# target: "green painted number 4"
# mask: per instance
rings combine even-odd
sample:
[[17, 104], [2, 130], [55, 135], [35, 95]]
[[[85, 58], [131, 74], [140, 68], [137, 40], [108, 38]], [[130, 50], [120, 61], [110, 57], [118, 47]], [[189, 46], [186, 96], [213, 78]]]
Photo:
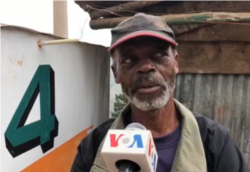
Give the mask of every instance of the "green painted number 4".
[[[53, 148], [54, 143], [54, 139], [58, 134], [58, 123], [57, 119], [55, 115], [55, 87], [54, 72], [50, 65], [40, 65], [34, 75], [26, 91], [9, 124], [5, 133], [5, 138], [6, 146], [11, 155], [15, 157], [32, 149], [37, 146], [41, 145], [43, 153]], [[40, 93], [40, 120], [34, 122], [26, 125], [24, 125], [39, 93]]]

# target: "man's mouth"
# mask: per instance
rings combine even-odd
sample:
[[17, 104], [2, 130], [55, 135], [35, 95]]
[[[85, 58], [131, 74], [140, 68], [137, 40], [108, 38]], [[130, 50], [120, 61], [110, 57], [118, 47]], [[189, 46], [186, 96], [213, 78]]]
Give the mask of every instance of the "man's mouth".
[[161, 88], [161, 86], [153, 83], [145, 82], [143, 83], [142, 83], [138, 86], [136, 91], [141, 94], [148, 94], [153, 93], [157, 91]]

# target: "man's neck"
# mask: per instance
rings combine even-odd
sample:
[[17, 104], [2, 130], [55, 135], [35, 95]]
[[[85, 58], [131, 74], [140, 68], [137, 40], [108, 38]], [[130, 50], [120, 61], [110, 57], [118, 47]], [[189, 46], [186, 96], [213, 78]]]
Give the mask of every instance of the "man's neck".
[[165, 107], [159, 110], [151, 111], [142, 111], [134, 106], [135, 105], [131, 105], [131, 111], [132, 121], [140, 123], [145, 126], [148, 130], [151, 130], [151, 132], [154, 138], [161, 137], [166, 135], [170, 133], [178, 126], [180, 119], [179, 115], [175, 107], [173, 97], [171, 97]]

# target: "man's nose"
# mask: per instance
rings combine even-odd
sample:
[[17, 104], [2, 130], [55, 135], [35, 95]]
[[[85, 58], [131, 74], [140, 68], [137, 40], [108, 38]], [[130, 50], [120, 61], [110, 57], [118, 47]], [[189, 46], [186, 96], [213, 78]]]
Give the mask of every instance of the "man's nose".
[[143, 73], [147, 73], [155, 71], [155, 67], [151, 60], [149, 59], [141, 59], [137, 69], [137, 73], [141, 74]]

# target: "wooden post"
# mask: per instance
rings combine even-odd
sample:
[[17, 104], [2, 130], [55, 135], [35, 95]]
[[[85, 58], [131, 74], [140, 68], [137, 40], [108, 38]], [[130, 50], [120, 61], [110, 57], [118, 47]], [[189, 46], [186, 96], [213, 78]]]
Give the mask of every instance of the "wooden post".
[[54, 35], [65, 38], [68, 38], [68, 26], [67, 5], [67, 1], [53, 1], [53, 10], [54, 28]]
[[109, 8], [103, 9], [99, 9], [95, 11], [90, 13], [91, 20], [92, 19], [96, 19], [102, 17], [107, 17], [111, 15], [115, 15], [117, 12], [119, 15], [119, 12], [129, 11], [138, 9], [155, 4], [156, 4], [162, 1], [132, 1], [134, 2], [129, 2], [115, 6]]
[[[250, 13], [235, 13], [215, 12], [205, 12], [203, 13], [187, 14], [183, 14], [167, 15], [161, 16], [162, 19], [166, 21], [167, 24], [172, 25], [178, 25], [197, 24], [202, 24], [215, 23], [228, 22], [233, 23], [242, 22], [246, 22], [250, 24]], [[113, 18], [107, 19], [91, 20], [90, 23], [90, 27], [93, 29], [97, 29], [112, 28], [116, 26], [122, 21], [128, 18], [126, 17], [122, 18]]]

